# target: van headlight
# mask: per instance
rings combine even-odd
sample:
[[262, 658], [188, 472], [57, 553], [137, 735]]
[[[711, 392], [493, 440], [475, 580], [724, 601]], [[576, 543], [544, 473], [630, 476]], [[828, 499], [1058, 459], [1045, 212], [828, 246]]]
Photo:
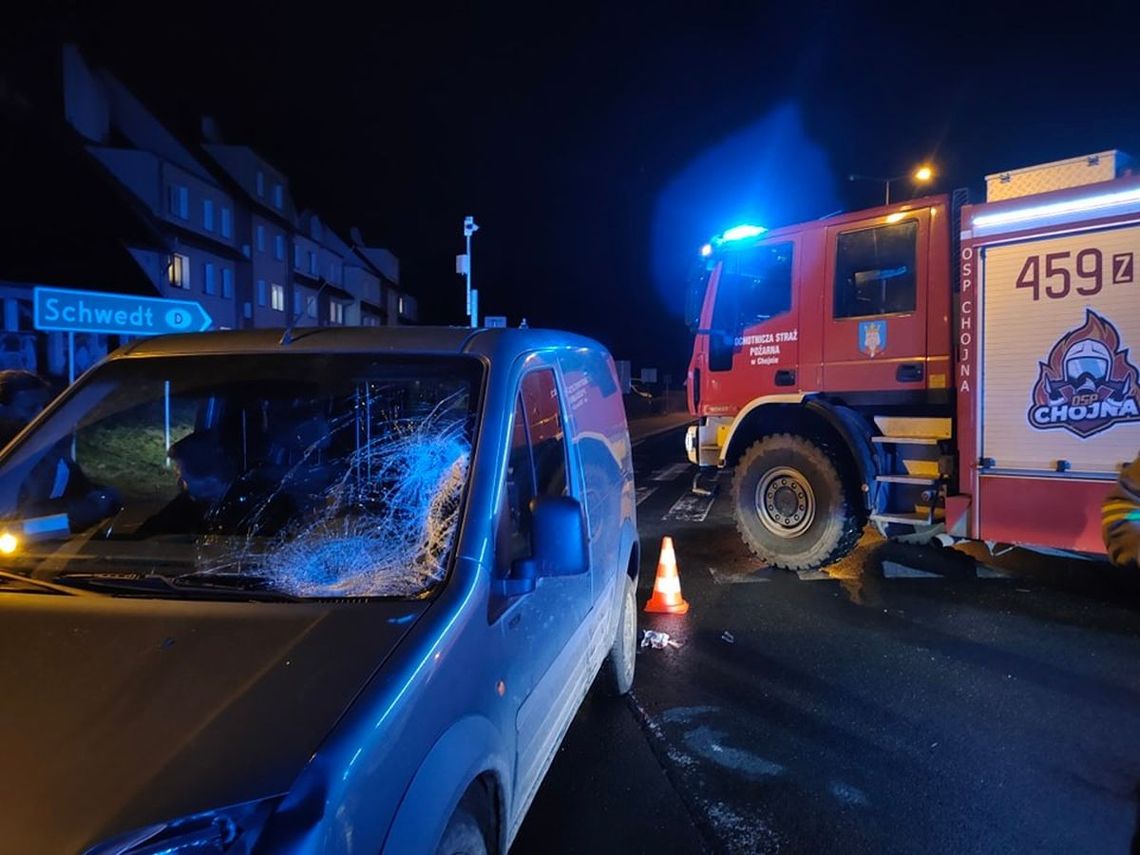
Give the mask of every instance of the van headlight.
[[83, 855], [211, 855], [215, 853], [229, 853], [235, 855], [249, 852], [269, 816], [279, 802], [279, 798], [271, 798], [193, 815], [168, 822], [155, 824], [120, 835], [89, 848]]

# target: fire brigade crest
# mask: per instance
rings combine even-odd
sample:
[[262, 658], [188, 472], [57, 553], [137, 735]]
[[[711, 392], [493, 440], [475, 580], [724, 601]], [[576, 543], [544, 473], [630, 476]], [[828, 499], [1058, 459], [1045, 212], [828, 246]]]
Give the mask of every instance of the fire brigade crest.
[[885, 350], [887, 343], [887, 321], [877, 320], [875, 321], [861, 321], [858, 326], [858, 338], [859, 350], [870, 357], [874, 357], [880, 354]]
[[1031, 404], [1027, 416], [1031, 425], [1038, 429], [1063, 428], [1083, 438], [1099, 433], [1118, 423], [1140, 421], [1140, 372], [1128, 359], [1129, 349], [1122, 347], [1118, 331], [1109, 320], [1087, 308], [1085, 323], [1061, 337], [1053, 346], [1046, 361], [1039, 363], [1039, 377], [1033, 389]]

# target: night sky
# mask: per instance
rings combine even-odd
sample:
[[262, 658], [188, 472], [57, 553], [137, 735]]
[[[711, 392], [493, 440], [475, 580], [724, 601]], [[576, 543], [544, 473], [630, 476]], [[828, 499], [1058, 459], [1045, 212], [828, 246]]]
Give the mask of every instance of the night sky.
[[95, 2], [52, 4], [6, 24], [0, 36], [6, 62], [33, 46], [69, 38], [124, 80], [165, 123], [193, 136], [201, 113], [215, 115], [227, 142], [250, 144], [290, 177], [295, 198], [343, 232], [358, 224], [369, 241], [392, 249], [401, 259], [403, 284], [418, 297], [424, 321], [463, 322], [463, 282], [454, 272], [464, 214], [475, 215], [474, 273], [484, 312], [593, 334], [619, 357], [676, 371], [685, 366], [690, 342], [681, 318], [685, 277], [696, 250], [712, 234], [745, 219], [777, 225], [877, 203], [882, 189], [845, 180], [849, 172], [896, 176], [930, 157], [941, 172], [935, 190], [969, 185], [979, 194], [986, 173], [1112, 148], [1140, 154], [1140, 74], [1137, 56], [1140, 16], [1129, 4], [1011, 8], [902, 3], [890, 14], [873, 3], [700, 4], [473, 6], [311, 3], [298, 13], [280, 3], [179, 4]]

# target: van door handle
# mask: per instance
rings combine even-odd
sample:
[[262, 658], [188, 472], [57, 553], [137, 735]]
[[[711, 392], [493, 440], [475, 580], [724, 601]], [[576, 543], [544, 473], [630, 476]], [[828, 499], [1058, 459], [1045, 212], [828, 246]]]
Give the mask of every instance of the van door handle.
[[898, 366], [896, 373], [896, 380], [900, 382], [917, 382], [922, 380], [924, 376], [924, 367], [922, 363], [903, 363]]
[[795, 386], [795, 371], [788, 369], [780, 369], [775, 372], [775, 386]]

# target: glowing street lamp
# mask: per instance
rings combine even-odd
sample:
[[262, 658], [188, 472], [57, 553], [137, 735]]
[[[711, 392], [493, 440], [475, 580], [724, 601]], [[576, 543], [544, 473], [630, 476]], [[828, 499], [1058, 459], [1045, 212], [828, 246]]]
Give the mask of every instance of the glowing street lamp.
[[856, 181], [861, 180], [878, 182], [885, 185], [885, 204], [890, 205], [890, 183], [909, 177], [914, 183], [919, 184], [929, 183], [935, 175], [933, 168], [929, 165], [923, 164], [909, 175], [901, 175], [890, 178], [885, 178], [856, 174], [849, 175], [849, 181]]

